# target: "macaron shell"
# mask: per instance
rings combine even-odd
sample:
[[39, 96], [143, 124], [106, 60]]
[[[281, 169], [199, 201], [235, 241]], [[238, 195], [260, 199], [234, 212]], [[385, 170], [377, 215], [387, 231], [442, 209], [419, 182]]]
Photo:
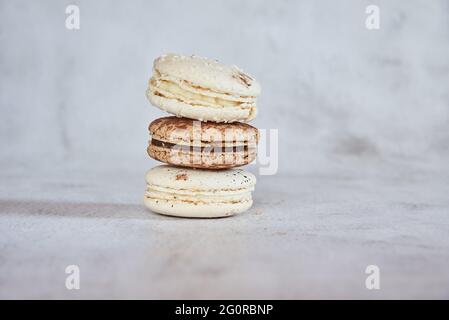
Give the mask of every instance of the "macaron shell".
[[148, 145], [147, 151], [149, 156], [159, 161], [173, 165], [192, 168], [209, 169], [227, 169], [242, 166], [250, 163], [255, 160], [257, 154], [255, 150], [251, 151], [233, 152], [214, 152], [207, 153], [191, 152], [193, 151], [187, 152], [160, 147], [152, 145]]
[[256, 96], [260, 94], [261, 88], [257, 81], [252, 77], [235, 66], [224, 65], [215, 60], [205, 58], [196, 56], [187, 56], [172, 54], [167, 54], [156, 59], [154, 63], [154, 70], [163, 75], [169, 76], [186, 81], [204, 88], [209, 88], [216, 91], [232, 94], [236, 94], [244, 96]]
[[237, 203], [221, 204], [210, 204], [212, 203], [204, 204], [195, 204], [187, 202], [160, 200], [149, 198], [144, 195], [144, 203], [147, 208], [154, 212], [165, 215], [181, 217], [200, 218], [215, 218], [231, 216], [235, 214], [243, 212], [249, 209], [252, 205], [253, 201], [248, 201]]
[[202, 121], [225, 122], [248, 122], [255, 118], [257, 114], [257, 108], [254, 106], [249, 108], [235, 107], [227, 107], [219, 108], [196, 105], [191, 105], [175, 99], [170, 99], [154, 94], [149, 88], [146, 92], [148, 100], [155, 106], [162, 110], [177, 116], [180, 117], [184, 117]]
[[233, 146], [251, 143], [255, 146], [258, 142], [259, 138], [259, 134], [258, 129], [248, 124], [236, 122], [228, 124], [211, 122], [203, 122], [186, 118], [181, 118], [173, 116], [157, 118], [149, 124], [149, 131], [153, 138], [164, 142], [202, 146], [214, 144]]

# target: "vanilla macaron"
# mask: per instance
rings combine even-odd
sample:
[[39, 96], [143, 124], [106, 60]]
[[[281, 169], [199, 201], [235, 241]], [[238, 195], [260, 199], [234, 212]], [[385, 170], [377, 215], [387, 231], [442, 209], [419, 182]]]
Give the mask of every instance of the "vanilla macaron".
[[256, 183], [256, 179], [254, 175], [241, 169], [235, 169], [215, 171], [182, 168], [166, 165], [162, 165], [153, 168], [146, 173], [146, 178], [147, 188], [144, 197], [144, 203], [146, 207], [155, 212], [165, 215], [184, 217], [207, 218], [223, 217], [228, 216], [248, 210], [251, 206], [253, 202], [251, 193], [254, 189]]
[[195, 119], [202, 121], [225, 122], [246, 122], [252, 120], [257, 114], [256, 99], [261, 91], [260, 85], [254, 78], [237, 67], [225, 65], [213, 60], [196, 56], [186, 56], [171, 54], [166, 54], [154, 60], [153, 72], [146, 95], [151, 103], [161, 109], [177, 116]]
[[149, 126], [150, 139], [147, 151], [150, 156], [155, 159], [169, 164], [194, 168], [209, 169], [226, 169], [248, 164], [256, 158], [259, 135], [258, 129], [247, 124], [238, 122], [226, 124], [222, 123], [207, 122], [203, 122], [186, 118], [178, 118], [173, 116], [156, 119]]

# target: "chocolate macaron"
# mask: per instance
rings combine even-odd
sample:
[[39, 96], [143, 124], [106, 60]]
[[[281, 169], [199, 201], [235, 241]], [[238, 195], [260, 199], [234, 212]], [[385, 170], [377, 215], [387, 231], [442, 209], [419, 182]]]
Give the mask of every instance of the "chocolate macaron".
[[237, 122], [225, 124], [223, 123], [203, 122], [186, 118], [180, 118], [173, 116], [156, 119], [149, 126], [150, 138], [149, 145], [147, 149], [149, 156], [159, 161], [178, 166], [207, 169], [225, 169], [245, 165], [251, 162], [256, 158], [259, 135], [258, 129], [247, 124]]
[[252, 194], [254, 190], [256, 182], [256, 177], [252, 174], [241, 169], [220, 170], [220, 171], [203, 170], [175, 167], [167, 165], [162, 165], [153, 168], [147, 172], [146, 177], [147, 188], [144, 197], [144, 203], [146, 207], [155, 212], [166, 215], [184, 217], [207, 218], [225, 217], [248, 210], [253, 205]]

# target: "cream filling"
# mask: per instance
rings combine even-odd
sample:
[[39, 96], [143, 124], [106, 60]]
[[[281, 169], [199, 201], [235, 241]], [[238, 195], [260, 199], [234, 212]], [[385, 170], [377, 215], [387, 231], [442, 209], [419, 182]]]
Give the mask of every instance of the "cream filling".
[[251, 191], [254, 190], [254, 186], [247, 188], [228, 190], [215, 190], [211, 191], [199, 190], [173, 189], [154, 185], [147, 185], [147, 189], [145, 195], [149, 198], [157, 200], [163, 200], [198, 203], [233, 203], [251, 201]]
[[165, 74], [161, 74], [161, 73], [155, 70], [155, 72], [152, 78], [156, 81], [165, 81], [176, 84], [181, 88], [190, 92], [197, 93], [201, 95], [221, 98], [225, 100], [228, 100], [242, 102], [255, 103], [256, 99], [256, 96], [246, 95], [235, 95], [228, 93], [214, 90], [210, 88], [203, 87], [184, 80], [179, 79]]
[[[229, 148], [234, 148], [233, 152], [242, 151], [256, 152], [258, 142], [251, 136], [247, 135], [246, 140], [236, 141], [238, 140], [222, 141], [209, 141], [198, 139], [194, 139], [186, 141], [184, 137], [170, 136], [168, 138], [154, 134], [153, 135], [150, 131], [148, 143], [150, 146], [151, 144], [155, 145], [154, 141], [158, 141], [160, 144], [156, 146], [165, 147], [171, 149], [179, 150], [185, 147], [196, 148], [205, 148], [204, 152], [211, 152], [215, 151], [220, 152], [231, 151], [225, 149]], [[160, 145], [161, 142], [166, 144], [166, 146]]]
[[180, 85], [173, 81], [158, 79], [153, 77], [150, 81], [150, 89], [156, 94], [158, 94], [168, 98], [176, 99], [186, 103], [218, 108], [227, 107], [238, 107], [244, 109], [255, 108], [255, 99], [243, 99], [248, 101], [238, 101], [215, 96], [202, 94], [195, 92], [182, 88]]

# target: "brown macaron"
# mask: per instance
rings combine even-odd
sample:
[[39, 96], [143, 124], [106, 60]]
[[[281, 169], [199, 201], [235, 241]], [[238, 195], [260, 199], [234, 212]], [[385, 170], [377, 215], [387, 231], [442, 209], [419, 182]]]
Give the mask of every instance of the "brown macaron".
[[256, 158], [259, 135], [258, 129], [250, 125], [238, 122], [225, 124], [224, 123], [204, 122], [186, 118], [180, 118], [173, 116], [156, 119], [149, 126], [150, 138], [149, 145], [147, 149], [149, 156], [159, 161], [178, 166], [206, 169], [225, 169], [245, 165], [251, 162]]

